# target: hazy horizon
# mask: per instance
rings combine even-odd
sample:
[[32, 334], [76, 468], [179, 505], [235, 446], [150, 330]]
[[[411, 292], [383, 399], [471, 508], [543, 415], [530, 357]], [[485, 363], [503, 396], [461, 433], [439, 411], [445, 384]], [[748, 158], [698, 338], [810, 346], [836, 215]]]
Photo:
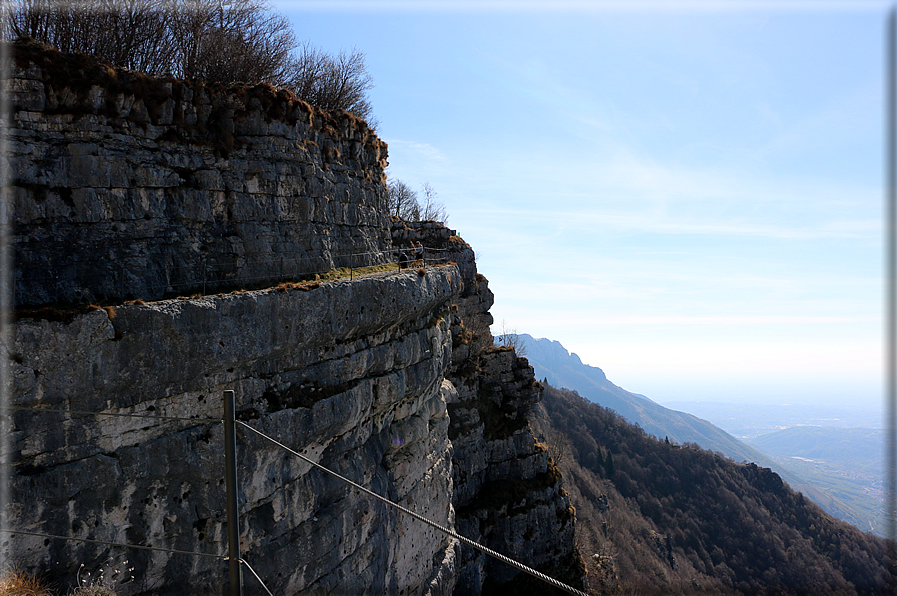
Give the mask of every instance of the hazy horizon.
[[[567, 349], [562, 343], [552, 338], [533, 337], [534, 340], [547, 340], [559, 343], [570, 354], [579, 358], [583, 365], [601, 369], [610, 382], [630, 392], [642, 395], [661, 405], [669, 408], [687, 412], [704, 417], [699, 413], [708, 411], [706, 406], [716, 406], [762, 405], [768, 408], [795, 406], [802, 412], [811, 413], [813, 408], [830, 409], [842, 408], [855, 414], [847, 417], [862, 421], [858, 426], [866, 426], [873, 422], [883, 423], [884, 401], [852, 401], [838, 398], [827, 400], [819, 399], [821, 395], [835, 394], [833, 388], [824, 388], [815, 393], [816, 397], [802, 400], [779, 389], [769, 391], [758, 399], [732, 399], [738, 394], [731, 391], [715, 393], [706, 389], [690, 392], [687, 383], [680, 384], [672, 391], [666, 391], [663, 386], [650, 388], [657, 391], [641, 391], [617, 379], [613, 373], [600, 366], [584, 361], [577, 353]], [[639, 383], [636, 378], [635, 386], [642, 387], [651, 384]], [[500, 329], [494, 329], [496, 337], [501, 334]], [[520, 335], [531, 335], [519, 330]], [[526, 349], [521, 350], [526, 356]]]
[[372, 2], [281, 0], [272, 5], [292, 20], [297, 36], [332, 52], [355, 47], [363, 52], [375, 85], [370, 94], [380, 137], [389, 144], [389, 176], [417, 188], [430, 182], [449, 212], [449, 224], [478, 252], [478, 266], [497, 298], [491, 313], [522, 333], [557, 340], [626, 389], [659, 401], [694, 399], [764, 403], [788, 402], [881, 404], [883, 380], [883, 43], [887, 3], [703, 2], [625, 5], [620, 3]]

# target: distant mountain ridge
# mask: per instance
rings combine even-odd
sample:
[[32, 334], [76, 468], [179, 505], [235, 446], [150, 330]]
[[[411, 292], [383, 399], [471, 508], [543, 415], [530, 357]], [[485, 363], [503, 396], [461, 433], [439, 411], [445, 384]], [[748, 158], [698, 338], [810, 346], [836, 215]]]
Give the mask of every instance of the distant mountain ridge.
[[576, 354], [568, 352], [559, 342], [543, 338], [536, 339], [527, 334], [517, 334], [517, 338], [525, 347], [525, 355], [534, 369], [537, 380], [546, 379], [552, 386], [571, 389], [577, 392], [588, 400], [613, 410], [632, 423], [637, 424], [649, 434], [678, 443], [695, 443], [706, 449], [718, 451], [736, 461], [748, 460], [759, 462], [767, 460], [761, 453], [742, 443], [729, 434], [707, 421], [690, 414], [666, 408], [642, 395], [630, 392], [610, 382], [600, 368], [584, 364]]
[[[578, 355], [569, 352], [560, 342], [542, 338], [534, 338], [528, 334], [516, 334], [507, 336], [521, 346], [538, 380], [546, 379], [550, 385], [575, 391], [587, 400], [613, 410], [628, 421], [641, 427], [645, 432], [662, 440], [667, 438], [674, 443], [694, 443], [705, 449], [716, 451], [737, 462], [749, 461], [775, 471], [797, 491], [801, 491], [832, 515], [861, 528], [869, 529], [868, 517], [829, 492], [824, 492], [789, 467], [769, 457], [707, 421], [687, 413], [666, 408], [643, 395], [632, 393], [610, 382], [601, 368], [583, 364]], [[503, 335], [497, 339], [503, 342]]]

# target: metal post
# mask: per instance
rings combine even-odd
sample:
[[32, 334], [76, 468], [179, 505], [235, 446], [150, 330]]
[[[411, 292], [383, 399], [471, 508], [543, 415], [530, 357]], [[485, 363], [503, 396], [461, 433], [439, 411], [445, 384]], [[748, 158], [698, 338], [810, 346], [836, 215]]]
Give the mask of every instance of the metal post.
[[242, 596], [242, 585], [239, 544], [238, 507], [236, 451], [235, 412], [235, 391], [226, 389], [223, 393], [224, 401], [225, 476], [226, 490], [226, 502], [227, 524], [229, 555], [229, 596]]

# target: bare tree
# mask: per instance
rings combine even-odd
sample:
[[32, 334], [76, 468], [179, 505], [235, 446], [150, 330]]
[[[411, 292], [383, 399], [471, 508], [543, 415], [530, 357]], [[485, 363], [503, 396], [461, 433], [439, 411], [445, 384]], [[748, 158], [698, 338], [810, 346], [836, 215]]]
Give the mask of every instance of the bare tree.
[[503, 319], [501, 323], [501, 332], [496, 341], [498, 345], [512, 348], [518, 357], [525, 357], [526, 353], [526, 347], [525, 342], [522, 337], [518, 334], [516, 328], [512, 328], [508, 326], [507, 322]]
[[310, 43], [305, 43], [299, 48], [285, 83], [294, 90], [298, 97], [314, 105], [327, 110], [340, 109], [348, 111], [365, 120], [373, 127], [372, 109], [366, 94], [373, 86], [373, 79], [367, 71], [364, 54], [355, 48], [350, 52], [342, 50], [336, 55], [330, 55]]
[[284, 83], [292, 71], [292, 53], [297, 44], [287, 18], [269, 11], [265, 0], [72, 0], [66, 3], [55, 0], [13, 0], [6, 27], [8, 37], [28, 36], [50, 44], [62, 51], [92, 54], [112, 64], [153, 74], [168, 74], [187, 79], [201, 79], [218, 82], [259, 82]]
[[388, 194], [388, 206], [390, 214], [396, 217], [410, 221], [420, 221], [420, 207], [417, 198], [417, 193], [411, 189], [412, 188], [400, 180], [394, 180], [389, 183], [387, 188]]
[[239, 81], [250, 83], [267, 82], [281, 86], [293, 87], [299, 97], [324, 110], [342, 109], [354, 113], [375, 127], [367, 94], [374, 84], [366, 68], [364, 54], [356, 49], [331, 56], [308, 43], [298, 47], [287, 17], [269, 11], [267, 0], [45, 0], [10, 0], [3, 31], [5, 39], [27, 36], [52, 45], [62, 51], [92, 54], [112, 64], [153, 74], [170, 74], [180, 78], [229, 83]]
[[266, 82], [277, 84], [284, 82], [290, 67], [291, 53], [297, 45], [287, 17], [269, 12], [264, 0], [222, 0], [216, 3], [205, 0], [166, 0], [172, 16], [171, 35], [178, 50], [178, 59], [173, 74], [188, 79], [200, 79], [227, 83], [241, 81], [249, 83]]
[[424, 183], [422, 187], [423, 202], [420, 201], [418, 193], [402, 180], [393, 180], [388, 185], [388, 205], [390, 214], [408, 221], [435, 221], [444, 225], [448, 218], [444, 205], [437, 201], [437, 193], [429, 183]]
[[73, 0], [69, 2], [59, 2], [52, 0], [14, 0], [9, 8], [3, 34], [8, 39], [19, 37], [31, 37], [52, 45], [64, 52], [77, 52], [95, 55], [107, 62], [128, 68], [156, 74], [165, 73], [174, 56], [174, 49], [167, 33], [170, 16], [166, 0]]
[[421, 206], [421, 213], [420, 218], [424, 221], [435, 221], [444, 225], [447, 223], [448, 217], [445, 207], [442, 203], [437, 201], [437, 193], [427, 181], [423, 186], [423, 202]]

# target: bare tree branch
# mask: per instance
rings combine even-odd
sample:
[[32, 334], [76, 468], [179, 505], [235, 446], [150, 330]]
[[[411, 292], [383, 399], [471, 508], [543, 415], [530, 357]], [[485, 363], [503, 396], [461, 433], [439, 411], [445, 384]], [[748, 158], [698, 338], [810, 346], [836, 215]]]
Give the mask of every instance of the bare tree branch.
[[411, 189], [408, 185], [400, 180], [393, 180], [388, 185], [387, 190], [389, 214], [410, 221], [420, 221], [420, 208], [417, 198], [417, 193]]
[[421, 207], [421, 213], [420, 218], [424, 221], [435, 221], [445, 225], [448, 219], [448, 215], [445, 207], [442, 203], [437, 201], [438, 196], [436, 192], [427, 181], [423, 186], [423, 194], [424, 198]]
[[305, 43], [299, 49], [291, 65], [286, 80], [287, 85], [294, 90], [298, 97], [314, 105], [327, 110], [340, 109], [348, 111], [365, 120], [373, 127], [371, 106], [367, 98], [367, 91], [373, 87], [373, 81], [366, 68], [363, 53], [356, 49], [349, 52], [342, 50], [335, 56], [329, 55], [319, 48], [309, 43]]
[[153, 74], [228, 83], [240, 81], [251, 84], [261, 82], [293, 88], [300, 98], [324, 110], [346, 110], [366, 120], [371, 128], [376, 127], [367, 93], [374, 85], [366, 67], [364, 54], [356, 49], [331, 55], [308, 43], [298, 46], [287, 17], [270, 11], [267, 0], [69, 0], [9, 0], [10, 6], [1, 32], [6, 40], [27, 36], [57, 47], [60, 51], [92, 54], [112, 64]]

